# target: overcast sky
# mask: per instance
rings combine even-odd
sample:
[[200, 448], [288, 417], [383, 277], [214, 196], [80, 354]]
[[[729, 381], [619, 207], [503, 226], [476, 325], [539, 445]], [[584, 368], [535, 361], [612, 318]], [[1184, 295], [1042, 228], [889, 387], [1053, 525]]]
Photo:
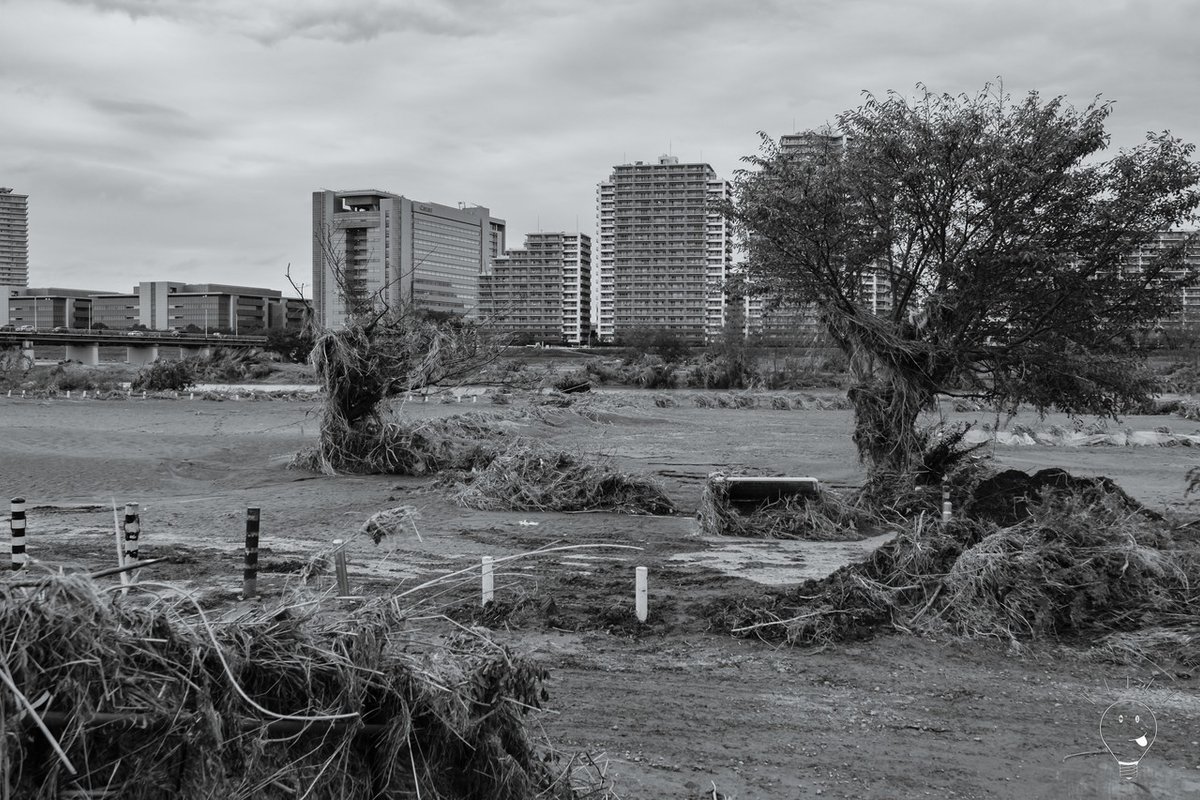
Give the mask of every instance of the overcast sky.
[[757, 130], [777, 135], [818, 126], [862, 101], [862, 92], [911, 91], [921, 81], [937, 92], [975, 92], [997, 77], [1017, 96], [1032, 88], [1084, 107], [1097, 94], [1117, 102], [1109, 126], [1114, 146], [1134, 146], [1148, 130], [1169, 129], [1188, 141], [1200, 141], [1200, 46], [1200, 2], [1185, 0], [578, 0], [0, 0], [0, 184], [30, 196], [30, 284], [126, 291], [141, 280], [225, 282], [285, 289], [288, 262], [298, 283], [311, 284], [311, 191], [373, 187], [425, 201], [482, 204], [507, 221], [510, 247], [535, 230], [595, 230], [595, 187], [618, 162], [655, 159], [669, 150], [683, 161], [706, 160], [727, 178], [758, 145]]

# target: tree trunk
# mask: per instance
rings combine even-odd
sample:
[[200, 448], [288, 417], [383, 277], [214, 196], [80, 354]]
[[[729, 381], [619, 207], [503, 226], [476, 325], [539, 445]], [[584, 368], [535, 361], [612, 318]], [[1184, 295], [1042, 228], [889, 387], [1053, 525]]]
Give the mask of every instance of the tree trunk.
[[853, 438], [861, 461], [867, 465], [869, 483], [885, 476], [892, 478], [906, 478], [915, 473], [922, 454], [922, 444], [917, 432], [916, 423], [920, 412], [930, 405], [933, 398], [931, 393], [916, 381], [904, 380], [901, 376], [893, 375], [890, 381], [879, 377], [856, 384], [847, 392], [855, 410], [855, 427]]

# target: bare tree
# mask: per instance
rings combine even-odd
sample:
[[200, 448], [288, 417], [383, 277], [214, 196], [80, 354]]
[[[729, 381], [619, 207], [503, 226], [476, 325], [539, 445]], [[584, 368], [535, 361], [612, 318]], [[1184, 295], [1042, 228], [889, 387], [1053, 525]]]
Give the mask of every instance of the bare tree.
[[[372, 289], [359, 265], [346, 263], [345, 250], [331, 231], [323, 227], [314, 231], [314, 244], [325, 260], [326, 272], [345, 311], [345, 325], [314, 331], [314, 343], [310, 358], [325, 394], [320, 427], [320, 438], [314, 466], [326, 472], [372, 470], [384, 466], [370, 456], [386, 437], [387, 401], [391, 397], [445, 383], [465, 380], [499, 355], [501, 345], [482, 324], [451, 315], [440, 315], [414, 307], [410, 299], [397, 304], [393, 299], [404, 295], [397, 290], [407, 275], [396, 275]], [[288, 281], [297, 288], [289, 273]]]

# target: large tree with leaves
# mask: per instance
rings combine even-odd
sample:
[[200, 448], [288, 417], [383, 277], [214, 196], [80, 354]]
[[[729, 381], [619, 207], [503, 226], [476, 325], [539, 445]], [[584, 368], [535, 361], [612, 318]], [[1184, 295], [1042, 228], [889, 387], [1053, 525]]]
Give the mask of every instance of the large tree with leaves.
[[[736, 175], [734, 199], [727, 210], [743, 233], [750, 279], [757, 290], [789, 303], [816, 305], [831, 336], [851, 359], [855, 384], [849, 392], [856, 411], [854, 440], [873, 477], [912, 475], [921, 452], [918, 415], [942, 393], [976, 396], [1008, 410], [1026, 402], [1038, 410], [1114, 416], [1138, 406], [1157, 389], [1135, 345], [1136, 332], [1177, 309], [1180, 288], [1197, 280], [1184, 269], [1181, 249], [1168, 250], [1137, 271], [1128, 269], [1126, 258], [1163, 231], [1194, 223], [1200, 167], [1192, 158], [1194, 147], [1165, 133], [1148, 135], [1142, 145], [1104, 157], [1110, 141], [1104, 126], [1113, 106], [1097, 101], [1078, 111], [1059, 97], [1047, 100], [1032, 92], [1019, 101], [989, 85], [976, 96], [935, 94], [920, 85], [915, 99], [892, 93], [837, 116], [840, 136], [809, 136], [806, 147], [782, 149], [764, 134], [762, 150]], [[875, 274], [891, 286], [891, 309], [876, 314], [864, 303], [864, 284]]]

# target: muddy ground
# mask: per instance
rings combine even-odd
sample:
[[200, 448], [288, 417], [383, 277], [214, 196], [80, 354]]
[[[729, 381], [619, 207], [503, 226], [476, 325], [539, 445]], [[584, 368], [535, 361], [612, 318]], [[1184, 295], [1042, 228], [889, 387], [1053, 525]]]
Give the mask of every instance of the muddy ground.
[[[501, 640], [544, 661], [551, 671], [549, 710], [536, 721], [558, 750], [589, 752], [623, 798], [1200, 798], [1200, 678], [1167, 666], [1106, 663], [1087, 658], [1068, 643], [1043, 643], [1014, 654], [1004, 642], [928, 640], [895, 634], [813, 653], [734, 638], [709, 623], [712, 603], [755, 596], [862, 556], [880, 541], [809, 543], [706, 539], [692, 518], [705, 475], [717, 469], [750, 467], [816, 477], [833, 486], [852, 486], [862, 478], [849, 439], [851, 412], [693, 407], [693, 390], [670, 393], [678, 406], [657, 408], [653, 392], [600, 392], [581, 402], [587, 414], [568, 409], [529, 415], [528, 396], [516, 404], [415, 402], [401, 412], [417, 418], [471, 411], [504, 414], [511, 430], [573, 452], [610, 457], [621, 469], [658, 478], [683, 512], [674, 517], [470, 511], [452, 506], [427, 478], [319, 476], [287, 469], [289, 460], [316, 437], [315, 403], [270, 401], [0, 399], [0, 491], [29, 502], [29, 551], [36, 568], [98, 570], [114, 563], [112, 502], [141, 504], [143, 558], [167, 557], [142, 576], [193, 586], [216, 608], [238, 603], [245, 508], [262, 508], [261, 590], [269, 599], [300, 583], [300, 572], [337, 537], [349, 542], [351, 587], [356, 595], [398, 595], [433, 577], [477, 564], [483, 554], [500, 559], [547, 547], [590, 546], [498, 562], [495, 606], [479, 609], [477, 577], [416, 594], [430, 613], [490, 626]], [[1192, 448], [1036, 448], [995, 448], [997, 463], [1027, 469], [1061, 465], [1079, 474], [1106, 475], [1155, 508], [1182, 503], [1185, 471], [1198, 460]], [[1117, 783], [1115, 762], [1099, 740], [1099, 718], [1109, 703], [1132, 693], [1155, 709], [1159, 732], [1135, 783]], [[375, 544], [360, 529], [372, 513], [409, 505], [412, 521]], [[650, 620], [642, 627], [633, 619], [633, 571], [639, 565], [650, 569]], [[1132, 417], [1122, 427], [1192, 432], [1199, 426], [1177, 418]], [[985, 414], [947, 414], [950, 419], [990, 421]], [[332, 579], [325, 574], [314, 585], [329, 597]]]

